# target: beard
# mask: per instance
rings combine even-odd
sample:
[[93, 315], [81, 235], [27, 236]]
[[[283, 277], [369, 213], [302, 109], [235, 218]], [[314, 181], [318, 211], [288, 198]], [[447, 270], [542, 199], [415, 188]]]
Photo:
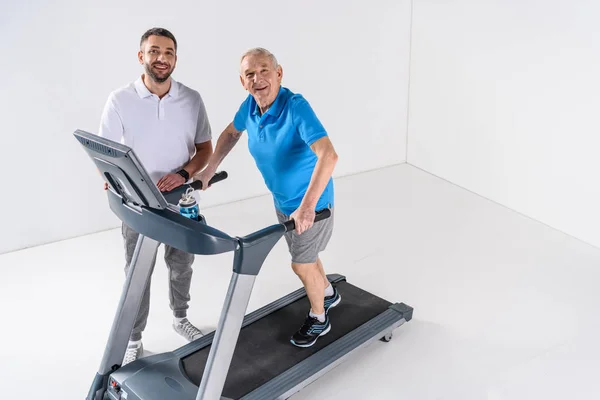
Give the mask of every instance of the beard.
[[151, 65], [147, 63], [144, 63], [144, 68], [147, 75], [154, 81], [158, 83], [162, 83], [166, 81], [170, 76], [172, 72], [172, 68], [168, 70], [158, 72], [158, 73], [153, 70]]

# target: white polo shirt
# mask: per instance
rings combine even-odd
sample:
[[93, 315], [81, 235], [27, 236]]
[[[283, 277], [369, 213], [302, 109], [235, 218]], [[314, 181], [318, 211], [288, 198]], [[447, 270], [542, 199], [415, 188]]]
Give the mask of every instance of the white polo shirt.
[[209, 141], [212, 137], [210, 125], [202, 98], [198, 92], [172, 79], [170, 90], [162, 99], [148, 90], [140, 77], [136, 81], [114, 91], [109, 96], [102, 114], [99, 135], [114, 141], [123, 143], [132, 148], [155, 183], [165, 175], [176, 172], [188, 163], [195, 153], [195, 144]]

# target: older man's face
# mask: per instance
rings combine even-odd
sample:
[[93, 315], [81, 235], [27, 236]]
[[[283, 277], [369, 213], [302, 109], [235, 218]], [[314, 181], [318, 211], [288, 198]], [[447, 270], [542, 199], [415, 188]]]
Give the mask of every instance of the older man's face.
[[269, 57], [260, 55], [250, 55], [243, 59], [241, 65], [241, 82], [244, 87], [254, 98], [263, 112], [273, 103], [279, 91], [282, 77], [282, 66], [274, 67]]

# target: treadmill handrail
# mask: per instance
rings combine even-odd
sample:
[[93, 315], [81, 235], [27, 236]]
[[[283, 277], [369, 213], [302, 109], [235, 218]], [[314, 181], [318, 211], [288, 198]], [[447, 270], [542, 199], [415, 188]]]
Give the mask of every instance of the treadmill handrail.
[[[331, 216], [331, 211], [329, 208], [325, 208], [318, 211], [316, 211], [314, 221], [315, 222], [328, 218]], [[291, 219], [283, 223], [284, 227], [285, 226], [287, 232], [291, 231], [295, 229], [295, 220]]]
[[[295, 229], [295, 221], [291, 219], [281, 224], [275, 224], [252, 233], [243, 237], [238, 237], [239, 243], [239, 248], [237, 248], [234, 257], [234, 264], [233, 271], [243, 275], [257, 275], [261, 267], [269, 252], [285, 233]], [[316, 212], [314, 222], [315, 222], [331, 217], [331, 209], [324, 209]]]
[[[192, 182], [184, 184], [171, 190], [172, 191], [162, 192], [163, 197], [171, 204], [176, 204], [180, 197], [184, 193], [190, 188], [194, 190], [202, 190], [202, 181], [198, 180], [193, 180]], [[228, 173], [225, 171], [222, 171], [215, 173], [209, 182], [209, 186], [225, 179], [228, 177]]]
[[210, 255], [234, 251], [238, 243], [236, 239], [217, 229], [204, 223], [190, 219], [178, 213], [167, 209], [161, 210], [143, 206], [136, 208], [130, 206], [116, 193], [109, 191], [108, 197], [110, 208], [125, 224], [138, 233], [191, 254]]

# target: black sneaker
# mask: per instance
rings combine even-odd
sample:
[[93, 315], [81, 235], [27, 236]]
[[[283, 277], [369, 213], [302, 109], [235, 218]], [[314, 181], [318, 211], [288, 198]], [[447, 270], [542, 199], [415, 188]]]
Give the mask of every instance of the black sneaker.
[[338, 291], [335, 285], [332, 284], [333, 290], [334, 292], [332, 296], [329, 296], [324, 298], [324, 305], [325, 313], [327, 313], [329, 309], [334, 307], [338, 305], [339, 304], [341, 300], [341, 296]]
[[290, 342], [296, 346], [301, 347], [310, 347], [315, 343], [318, 337], [324, 335], [330, 331], [331, 327], [329, 317], [325, 313], [325, 322], [321, 322], [317, 319], [308, 315], [302, 327], [291, 337]]

